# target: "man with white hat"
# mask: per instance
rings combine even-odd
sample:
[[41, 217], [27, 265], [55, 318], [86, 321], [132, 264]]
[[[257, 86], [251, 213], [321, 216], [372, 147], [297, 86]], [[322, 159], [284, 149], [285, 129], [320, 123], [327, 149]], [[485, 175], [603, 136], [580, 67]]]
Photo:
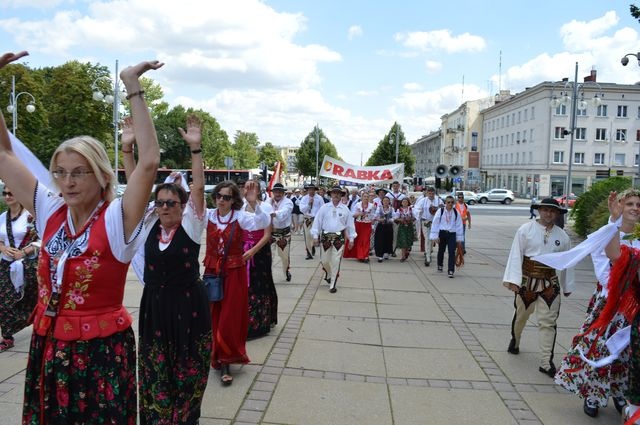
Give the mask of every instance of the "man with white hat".
[[556, 324], [560, 308], [560, 291], [568, 297], [574, 288], [573, 268], [559, 272], [553, 268], [531, 259], [531, 257], [542, 254], [565, 251], [570, 248], [570, 240], [566, 232], [554, 224], [558, 215], [566, 214], [567, 210], [563, 208], [552, 198], [546, 198], [533, 207], [539, 211], [539, 218], [522, 225], [517, 231], [512, 244], [503, 279], [503, 285], [515, 293], [514, 304], [515, 309], [511, 327], [511, 338], [507, 351], [515, 355], [519, 354], [519, 348], [522, 332], [531, 314], [535, 311], [538, 319], [540, 362], [539, 371], [553, 378], [556, 372], [556, 368], [553, 362], [554, 348], [556, 337]]
[[337, 290], [336, 285], [345, 243], [348, 238], [349, 244], [353, 244], [357, 235], [355, 229], [354, 219], [348, 207], [341, 202], [341, 198], [347, 192], [338, 186], [333, 186], [330, 191], [331, 201], [323, 205], [316, 216], [311, 230], [314, 240], [314, 245], [317, 246], [321, 245], [321, 261], [325, 274], [325, 280], [330, 286], [330, 292], [334, 294]]
[[415, 217], [420, 223], [420, 251], [425, 253], [425, 258], [424, 262], [425, 266], [429, 266], [431, 261], [432, 254], [433, 242], [430, 237], [432, 222], [435, 214], [438, 210], [438, 208], [444, 207], [443, 201], [436, 194], [434, 187], [425, 187], [424, 191], [425, 195], [417, 201], [414, 210]]
[[315, 254], [314, 239], [311, 233], [311, 228], [316, 215], [320, 209], [325, 203], [323, 198], [315, 192], [319, 188], [314, 184], [310, 184], [304, 187], [307, 190], [307, 194], [302, 197], [299, 204], [301, 213], [303, 214], [303, 228], [306, 252], [307, 254], [306, 260], [312, 259]]
[[284, 186], [280, 183], [275, 183], [271, 190], [273, 196], [265, 202], [270, 204], [273, 210], [271, 214], [273, 228], [271, 242], [275, 244], [278, 255], [281, 260], [283, 270], [287, 282], [291, 281], [291, 274], [289, 269], [290, 263], [291, 231], [291, 227], [293, 206], [293, 202], [288, 198], [284, 196], [285, 190]]

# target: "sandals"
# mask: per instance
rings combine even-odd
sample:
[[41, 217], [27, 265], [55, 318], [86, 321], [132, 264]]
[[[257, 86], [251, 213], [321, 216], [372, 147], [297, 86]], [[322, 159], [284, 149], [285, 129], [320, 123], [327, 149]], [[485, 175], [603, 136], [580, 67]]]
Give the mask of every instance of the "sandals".
[[0, 352], [3, 352], [13, 347], [14, 347], [14, 339], [12, 338], [3, 338], [2, 342], [1, 340], [0, 343]]
[[230, 372], [230, 368], [228, 364], [224, 364], [221, 368], [221, 382], [223, 386], [230, 386], [233, 382], [233, 378]]

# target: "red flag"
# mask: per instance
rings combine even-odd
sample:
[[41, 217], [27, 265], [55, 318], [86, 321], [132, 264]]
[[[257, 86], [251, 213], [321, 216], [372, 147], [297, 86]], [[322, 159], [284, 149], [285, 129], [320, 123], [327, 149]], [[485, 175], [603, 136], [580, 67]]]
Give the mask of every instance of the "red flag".
[[267, 188], [267, 192], [270, 197], [272, 188], [275, 183], [279, 183], [281, 182], [280, 178], [281, 170], [281, 162], [277, 161], [274, 166], [274, 171], [269, 181]]

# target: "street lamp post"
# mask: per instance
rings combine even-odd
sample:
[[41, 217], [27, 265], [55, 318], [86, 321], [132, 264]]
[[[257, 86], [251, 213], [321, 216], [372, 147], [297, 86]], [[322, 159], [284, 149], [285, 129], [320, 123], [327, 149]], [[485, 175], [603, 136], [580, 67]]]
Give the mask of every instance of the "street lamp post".
[[[571, 102], [571, 112], [570, 129], [563, 132], [564, 135], [570, 135], [569, 154], [567, 172], [567, 179], [565, 183], [565, 187], [564, 196], [566, 196], [566, 201], [568, 204], [568, 198], [571, 192], [572, 186], [572, 176], [573, 152], [575, 136], [578, 109], [583, 110], [587, 109], [587, 103], [584, 99], [584, 92], [579, 103], [578, 101], [578, 94], [582, 89], [585, 84], [590, 82], [588, 81], [582, 84], [578, 84], [578, 62], [575, 63], [574, 82], [565, 84], [565, 88], [570, 84], [572, 87], [572, 95], [570, 98], [565, 94], [562, 100], [558, 99], [554, 96], [549, 106], [556, 108], [562, 103], [565, 103], [570, 100]], [[597, 93], [592, 100], [593, 106], [598, 106], [601, 101]], [[595, 82], [591, 82], [594, 84], [600, 89], [600, 85]]]
[[118, 62], [116, 59], [115, 66], [115, 73], [113, 91], [105, 95], [98, 89], [97, 84], [98, 81], [104, 79], [110, 80], [110, 77], [104, 76], [96, 78], [92, 84], [92, 96], [95, 101], [103, 101], [106, 103], [113, 104], [113, 123], [112, 123], [114, 130], [114, 169], [117, 175], [118, 171], [118, 159], [119, 155], [118, 148], [119, 118], [119, 111], [122, 93], [121, 94], [118, 67]]
[[[629, 56], [634, 56], [638, 61], [638, 66], [640, 66], [640, 52], [636, 52], [638, 53], [628, 53], [624, 56], [621, 59], [621, 64], [626, 67], [629, 62]], [[640, 146], [639, 148], [638, 170], [638, 172], [636, 175], [636, 181], [634, 185], [636, 187], [639, 185], [640, 181]]]
[[392, 134], [395, 138], [395, 159], [395, 163], [398, 163], [399, 151], [399, 132], [396, 124], [395, 130], [390, 133], [389, 142], [391, 144], [393, 144], [394, 142], [391, 138]]
[[25, 95], [30, 96], [31, 100], [26, 107], [26, 112], [32, 113], [36, 110], [35, 105], [35, 97], [28, 92], [24, 91], [17, 94], [15, 92], [15, 76], [12, 76], [12, 87], [10, 95], [10, 102], [7, 107], [7, 111], [12, 114], [12, 132], [14, 136], [16, 135], [17, 125], [17, 117], [18, 107], [17, 103], [18, 99], [21, 95]]
[[326, 139], [324, 138], [320, 139], [320, 131], [318, 125], [316, 124], [313, 131], [313, 135], [315, 140], [315, 150], [316, 154], [315, 173], [315, 182], [316, 186], [318, 184], [319, 172], [319, 153], [320, 141], [326, 141]]

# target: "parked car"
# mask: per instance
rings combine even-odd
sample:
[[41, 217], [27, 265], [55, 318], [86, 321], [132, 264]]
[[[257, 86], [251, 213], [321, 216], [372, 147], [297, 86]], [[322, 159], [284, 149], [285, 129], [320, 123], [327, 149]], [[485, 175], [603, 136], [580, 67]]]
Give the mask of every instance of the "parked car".
[[559, 196], [553, 198], [562, 206], [563, 206], [571, 208], [573, 207], [577, 199], [577, 196], [573, 194], [569, 194], [568, 201], [566, 195]]
[[491, 191], [476, 194], [477, 200], [480, 204], [484, 204], [488, 202], [498, 202], [509, 205], [515, 198], [514, 194], [511, 190], [505, 189], [492, 189]]
[[468, 191], [456, 191], [456, 193], [444, 193], [439, 195], [439, 196], [443, 201], [445, 200], [447, 196], [453, 196], [455, 200], [456, 198], [457, 200], [457, 194], [462, 193], [464, 194], [464, 199], [466, 204], [472, 205], [478, 202], [477, 197], [477, 196], [474, 192]]

